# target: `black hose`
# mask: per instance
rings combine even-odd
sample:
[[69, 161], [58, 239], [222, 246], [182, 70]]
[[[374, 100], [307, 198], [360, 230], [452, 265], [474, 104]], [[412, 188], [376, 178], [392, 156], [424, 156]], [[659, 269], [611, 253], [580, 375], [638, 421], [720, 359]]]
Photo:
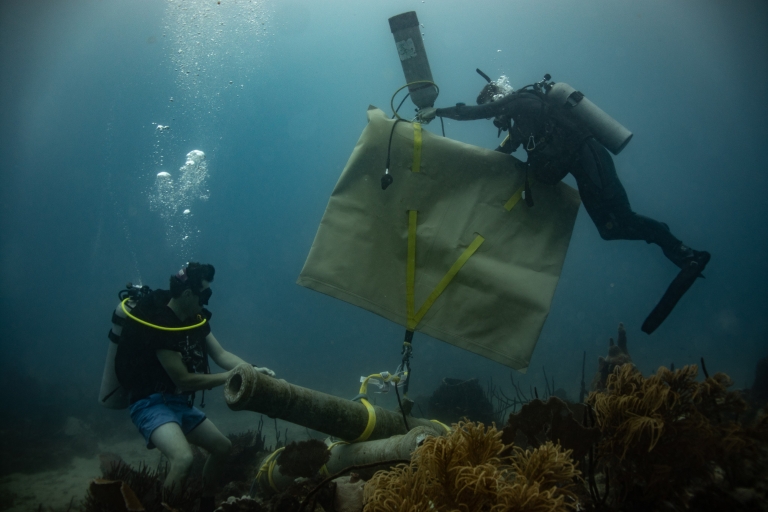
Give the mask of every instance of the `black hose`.
[[406, 431], [410, 431], [409, 424], [408, 426], [406, 415], [402, 406], [401, 400], [400, 399], [399, 392], [397, 387], [397, 383], [394, 384], [394, 385], [398, 403], [401, 413], [402, 413], [406, 429]]
[[481, 76], [489, 83], [492, 81], [488, 75], [487, 75], [478, 68], [476, 68], [476, 72]]
[[408, 92], [403, 99], [396, 109], [394, 114], [393, 117], [397, 116], [397, 113], [402, 106], [406, 99], [410, 96], [410, 92]]

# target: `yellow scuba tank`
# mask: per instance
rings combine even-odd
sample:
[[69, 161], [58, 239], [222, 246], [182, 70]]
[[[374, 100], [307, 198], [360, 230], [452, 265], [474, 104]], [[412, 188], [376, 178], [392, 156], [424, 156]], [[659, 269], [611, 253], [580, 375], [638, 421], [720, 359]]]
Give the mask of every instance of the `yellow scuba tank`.
[[619, 154], [632, 138], [633, 134], [583, 95], [568, 84], [562, 83], [547, 84], [545, 98], [553, 104], [570, 110], [576, 118], [584, 124], [598, 141], [615, 155]]
[[125, 300], [125, 308], [130, 311], [134, 308], [140, 298], [150, 293], [149, 287], [134, 285], [128, 283], [126, 289], [121, 291], [118, 295], [121, 299], [112, 315], [112, 325], [108, 334], [109, 342], [99, 395], [99, 402], [103, 407], [111, 409], [126, 409], [129, 405], [129, 398], [127, 390], [121, 386], [117, 378], [115, 368], [115, 359], [124, 323], [127, 318], [122, 304]]
[[411, 11], [389, 18], [390, 28], [395, 40], [399, 56], [412, 102], [420, 109], [434, 106], [438, 92], [433, 83], [432, 76], [423, 41], [418, 19], [415, 11]]

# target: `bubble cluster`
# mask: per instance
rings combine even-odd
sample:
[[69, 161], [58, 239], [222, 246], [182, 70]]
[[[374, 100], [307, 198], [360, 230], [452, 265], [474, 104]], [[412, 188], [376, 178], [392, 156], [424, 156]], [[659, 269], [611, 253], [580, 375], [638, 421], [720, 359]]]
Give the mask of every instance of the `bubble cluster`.
[[152, 191], [150, 195], [150, 210], [158, 212], [165, 225], [167, 241], [173, 247], [181, 251], [180, 257], [188, 259], [193, 256], [194, 245], [199, 231], [194, 223], [193, 204], [200, 201], [205, 201], [210, 197], [210, 192], [207, 188], [208, 168], [204, 152], [199, 150], [193, 150], [187, 154], [185, 164], [179, 168], [177, 177], [166, 171], [161, 171], [157, 173]]
[[492, 101], [496, 101], [503, 98], [510, 93], [514, 91], [513, 87], [510, 85], [508, 77], [505, 75], [501, 75], [498, 79], [492, 82], [498, 87], [499, 92], [493, 96]]
[[258, 68], [268, 39], [272, 16], [265, 0], [230, 0], [218, 4], [204, 0], [168, 0], [163, 34], [169, 56], [177, 77], [176, 81], [180, 91], [179, 97], [185, 109], [189, 109], [194, 113], [209, 113], [218, 109], [219, 97], [229, 91], [243, 88]]

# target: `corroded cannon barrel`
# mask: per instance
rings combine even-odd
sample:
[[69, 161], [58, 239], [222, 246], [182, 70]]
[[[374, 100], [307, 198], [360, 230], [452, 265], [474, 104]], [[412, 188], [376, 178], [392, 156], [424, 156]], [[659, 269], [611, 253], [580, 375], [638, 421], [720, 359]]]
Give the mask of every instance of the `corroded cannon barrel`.
[[[332, 447], [330, 457], [325, 466], [328, 474], [334, 474], [348, 467], [392, 460], [409, 460], [413, 451], [419, 446], [423, 439], [434, 434], [434, 430], [423, 427], [415, 427], [406, 434], [394, 436], [386, 439], [350, 444], [340, 444]], [[278, 465], [274, 465], [259, 480], [259, 484], [265, 492], [275, 491], [281, 492], [294, 482], [294, 478], [282, 474]], [[376, 471], [390, 468], [383, 464], [371, 468], [357, 471], [363, 479], [369, 479]], [[261, 467], [273, 455], [269, 455], [260, 463]]]
[[[225, 384], [225, 399], [231, 410], [248, 410], [303, 426], [348, 441], [357, 441], [381, 439], [407, 432], [401, 413], [387, 410], [377, 406], [370, 406], [371, 415], [367, 406], [361, 403], [337, 397], [291, 384], [283, 380], [273, 378], [258, 372], [250, 365], [242, 364], [236, 368]], [[442, 426], [429, 420], [408, 416], [408, 427], [425, 426], [437, 435], [441, 435], [445, 432]]]

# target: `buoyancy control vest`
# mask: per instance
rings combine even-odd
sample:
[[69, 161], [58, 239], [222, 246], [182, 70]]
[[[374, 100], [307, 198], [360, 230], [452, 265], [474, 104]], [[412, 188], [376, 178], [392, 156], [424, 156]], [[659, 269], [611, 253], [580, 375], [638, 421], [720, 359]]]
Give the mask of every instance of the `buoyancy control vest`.
[[109, 342], [99, 395], [99, 403], [103, 406], [110, 409], [126, 409], [130, 404], [128, 390], [120, 385], [115, 368], [115, 360], [124, 323], [127, 318], [126, 311], [130, 312], [136, 305], [139, 299], [148, 295], [151, 291], [148, 286], [139, 286], [128, 283], [125, 289], [117, 293], [120, 301], [112, 313], [112, 325], [108, 333]]
[[494, 125], [501, 131], [510, 132], [497, 150], [510, 154], [522, 145], [527, 152], [529, 166], [538, 181], [551, 184], [561, 180], [576, 162], [582, 146], [588, 138], [593, 137], [614, 154], [618, 154], [631, 140], [632, 133], [584, 96], [584, 94], [565, 83], [550, 82], [551, 76], [546, 74], [543, 80], [503, 95], [495, 94], [501, 92], [500, 86], [478, 69], [478, 73], [488, 81], [478, 97], [478, 106], [437, 110], [439, 115], [445, 115], [454, 110], [458, 116], [446, 115], [452, 118], [461, 120], [495, 116]]
[[[184, 336], [187, 342], [165, 347], [182, 352], [185, 362], [196, 361], [188, 366], [188, 371], [196, 373], [210, 373], [204, 337], [211, 331], [207, 323], [212, 314], [204, 308], [201, 317], [191, 325], [182, 325], [174, 327], [159, 325], [146, 320], [153, 320], [152, 310], [164, 308], [170, 298], [170, 293], [163, 290], [152, 291], [149, 287], [134, 286], [130, 284], [118, 294], [121, 301], [112, 313], [112, 326], [108, 334], [109, 342], [108, 349], [99, 396], [99, 403], [106, 408], [117, 409], [127, 408], [136, 399], [136, 390], [143, 394], [141, 379], [155, 372], [154, 379], [165, 374], [153, 353], [144, 355], [146, 359], [143, 363], [135, 361], [137, 354], [142, 354], [139, 347], [121, 348], [120, 344], [123, 339], [126, 322], [134, 322], [128, 332], [135, 331], [138, 324], [143, 324], [145, 328], [168, 331], [171, 337], [175, 331], [176, 337]], [[168, 376], [168, 382], [162, 385], [155, 384], [151, 391], [172, 391], [173, 387]]]
[[497, 150], [510, 154], [522, 145], [527, 154], [527, 166], [537, 181], [547, 184], [557, 183], [567, 175], [579, 153], [579, 149], [586, 139], [592, 136], [589, 130], [560, 107], [554, 106], [545, 99], [544, 94], [531, 90], [522, 90], [511, 94], [515, 95], [513, 101], [508, 101], [503, 115], [499, 116], [494, 120], [494, 124], [504, 130], [508, 130], [508, 134]]

